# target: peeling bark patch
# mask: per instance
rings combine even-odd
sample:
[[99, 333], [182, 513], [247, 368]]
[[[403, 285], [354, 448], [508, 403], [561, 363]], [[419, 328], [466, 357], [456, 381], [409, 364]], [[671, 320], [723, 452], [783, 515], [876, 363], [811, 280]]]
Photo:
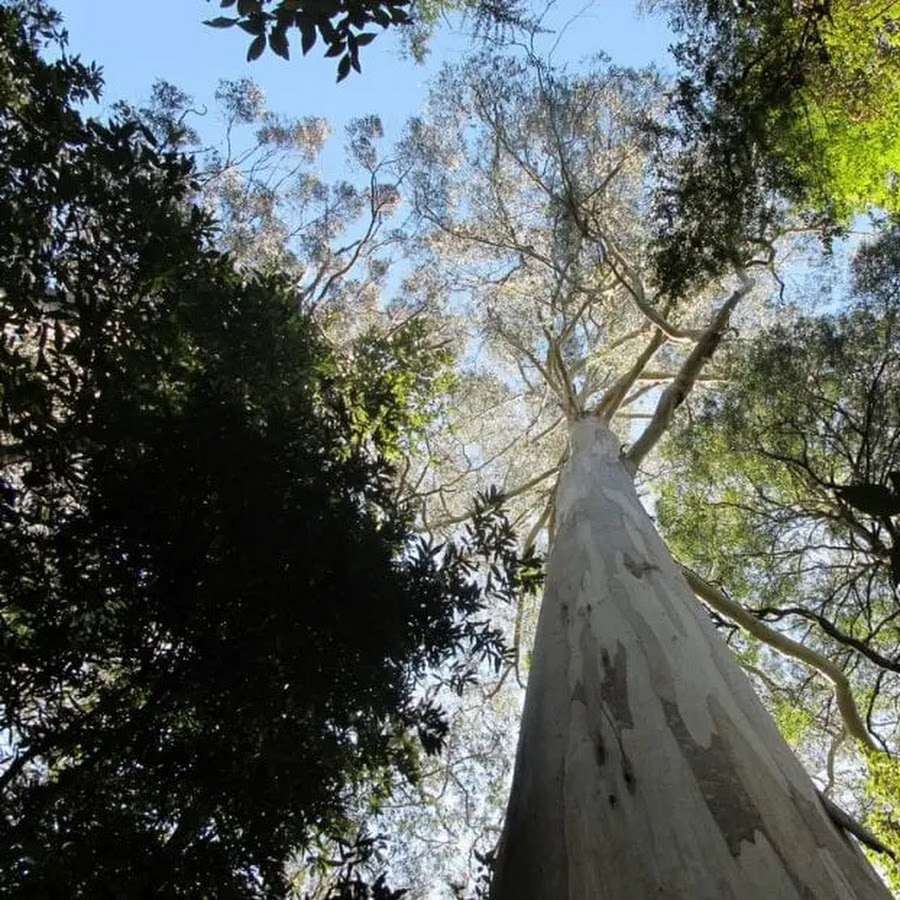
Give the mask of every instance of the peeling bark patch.
[[711, 733], [710, 747], [704, 747], [695, 743], [684, 723], [677, 705], [669, 701], [661, 699], [662, 708], [667, 722], [690, 767], [708, 808], [724, 837], [733, 857], [740, 856], [741, 841], [754, 842], [756, 831], [765, 831], [761, 816], [749, 794], [738, 777], [724, 741], [715, 730]]

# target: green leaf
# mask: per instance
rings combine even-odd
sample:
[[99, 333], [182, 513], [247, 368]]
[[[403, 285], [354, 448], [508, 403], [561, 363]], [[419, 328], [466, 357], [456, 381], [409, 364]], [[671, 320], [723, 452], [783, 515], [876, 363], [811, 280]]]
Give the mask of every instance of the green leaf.
[[280, 29], [276, 29], [271, 32], [269, 36], [269, 45], [275, 54], [286, 60], [289, 60], [289, 44], [287, 36], [284, 30]]
[[264, 51], [266, 44], [266, 40], [264, 35], [257, 35], [251, 43], [248, 49], [247, 56], [247, 61], [252, 61], [258, 58]]
[[[346, 78], [349, 73], [351, 65], [351, 60], [349, 55], [345, 55], [340, 61], [338, 65], [338, 69], [337, 82], [339, 82]], [[326, 55], [332, 55], [331, 53]]]
[[265, 25], [264, 20], [260, 17], [255, 17], [249, 20], [244, 20], [238, 21], [239, 28], [252, 35], [264, 35]]
[[221, 28], [230, 27], [237, 23], [237, 19], [221, 16], [208, 20], [206, 20], [202, 23], [208, 26], [216, 28]]
[[849, 505], [869, 515], [881, 517], [892, 516], [900, 512], [900, 496], [896, 496], [886, 486], [871, 484], [863, 484], [841, 487], [836, 489], [836, 493], [840, 499]]
[[375, 39], [376, 35], [372, 33], [361, 33], [355, 36], [355, 38], [357, 45], [364, 46], [370, 43]]
[[260, 0], [237, 0], [237, 8], [240, 15], [247, 16], [261, 13], [261, 4]]
[[[331, 45], [325, 53], [325, 57], [335, 57], [341, 55], [345, 49], [344, 41], [339, 41]], [[349, 68], [349, 61], [348, 66]]]
[[309, 51], [315, 45], [317, 37], [316, 27], [314, 22], [307, 18], [298, 19], [297, 24], [301, 31], [301, 46], [302, 52], [305, 56]]

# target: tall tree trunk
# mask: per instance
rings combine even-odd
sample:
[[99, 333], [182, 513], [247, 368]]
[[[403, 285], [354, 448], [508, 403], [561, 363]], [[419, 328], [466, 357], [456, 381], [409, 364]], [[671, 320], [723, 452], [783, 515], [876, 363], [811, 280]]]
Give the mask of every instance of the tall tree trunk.
[[558, 488], [557, 525], [529, 680], [511, 797], [497, 859], [492, 896], [495, 900], [673, 900], [886, 898], [890, 896], [858, 848], [834, 826], [819, 801], [812, 782], [785, 743], [685, 581], [639, 501], [616, 438], [602, 422], [584, 418], [572, 428], [570, 455]]

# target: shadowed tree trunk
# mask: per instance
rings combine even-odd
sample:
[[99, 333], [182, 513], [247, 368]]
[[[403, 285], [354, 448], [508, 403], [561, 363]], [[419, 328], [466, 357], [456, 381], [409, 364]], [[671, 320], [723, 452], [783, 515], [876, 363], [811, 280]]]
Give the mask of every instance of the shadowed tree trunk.
[[583, 418], [571, 427], [569, 459], [557, 489], [557, 523], [529, 680], [511, 797], [496, 864], [492, 894], [493, 900], [636, 900], [653, 897], [672, 900], [882, 898], [890, 896], [860, 851], [831, 822], [809, 777], [787, 746], [684, 579], [640, 503], [616, 436], [597, 418]]

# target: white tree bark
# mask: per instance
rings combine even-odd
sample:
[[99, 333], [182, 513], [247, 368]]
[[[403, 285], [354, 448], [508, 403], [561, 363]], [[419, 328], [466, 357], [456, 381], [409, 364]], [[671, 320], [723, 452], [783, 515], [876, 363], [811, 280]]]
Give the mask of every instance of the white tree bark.
[[708, 619], [641, 506], [615, 436], [597, 419], [582, 419], [572, 427], [570, 458], [561, 476], [557, 500], [557, 524], [527, 692], [512, 792], [495, 868], [493, 900], [793, 900], [886, 898], [890, 896], [858, 848], [831, 823], [809, 778], [791, 752]]

